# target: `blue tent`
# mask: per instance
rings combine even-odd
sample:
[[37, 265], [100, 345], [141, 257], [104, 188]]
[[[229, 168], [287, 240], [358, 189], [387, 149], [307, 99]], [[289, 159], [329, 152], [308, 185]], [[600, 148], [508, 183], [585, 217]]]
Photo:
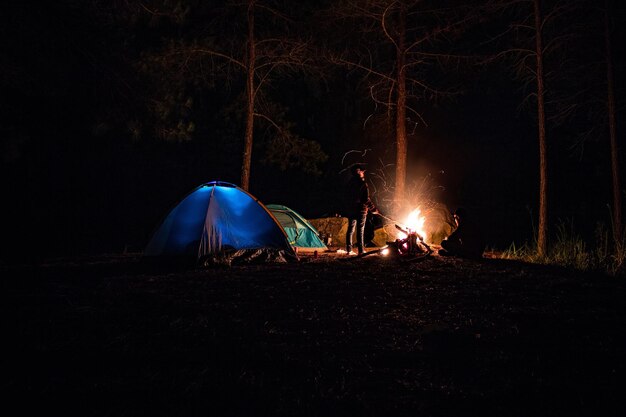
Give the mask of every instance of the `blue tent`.
[[266, 206], [273, 214], [279, 222], [285, 231], [289, 239], [289, 243], [294, 247], [315, 249], [320, 250], [328, 250], [327, 246], [321, 240], [318, 232], [314, 226], [298, 213], [286, 206], [273, 204], [270, 204]]
[[200, 258], [219, 253], [228, 249], [271, 249], [284, 250], [290, 255], [294, 254], [293, 249], [289, 244], [286, 234], [274, 217], [260, 201], [242, 189], [230, 183], [214, 181], [200, 185], [174, 207], [154, 234], [144, 252], [145, 256], [188, 256]]

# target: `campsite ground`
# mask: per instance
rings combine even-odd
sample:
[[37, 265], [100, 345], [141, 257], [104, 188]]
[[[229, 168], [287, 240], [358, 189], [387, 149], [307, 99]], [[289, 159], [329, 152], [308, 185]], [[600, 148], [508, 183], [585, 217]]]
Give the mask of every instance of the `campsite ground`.
[[626, 373], [626, 285], [623, 279], [496, 259], [473, 261], [431, 256], [421, 261], [401, 264], [375, 255], [351, 260], [335, 256], [303, 257], [300, 263], [194, 269], [169, 269], [144, 265], [134, 255], [51, 261], [37, 266], [2, 266], [6, 313], [3, 364], [3, 390], [11, 405], [19, 407], [20, 415], [144, 416], [472, 416], [624, 416], [626, 412], [623, 390]]

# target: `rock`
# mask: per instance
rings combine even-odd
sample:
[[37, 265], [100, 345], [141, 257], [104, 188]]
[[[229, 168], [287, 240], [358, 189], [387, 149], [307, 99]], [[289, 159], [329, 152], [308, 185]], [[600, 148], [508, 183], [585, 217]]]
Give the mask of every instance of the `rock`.
[[348, 225], [348, 219], [345, 217], [325, 217], [327, 218], [307, 219], [317, 230], [320, 235], [331, 235], [332, 240], [329, 246], [340, 247], [345, 246], [345, 237]]
[[423, 214], [425, 218], [424, 229], [426, 236], [423, 238], [429, 243], [440, 244], [443, 239], [450, 235], [456, 226], [455, 225], [452, 215], [446, 205], [441, 203], [434, 203], [432, 206], [424, 210]]
[[372, 241], [376, 246], [381, 247], [387, 245], [387, 242], [391, 242], [396, 240], [399, 235], [398, 231], [393, 224], [387, 224], [382, 227], [375, 229], [374, 233], [374, 237]]

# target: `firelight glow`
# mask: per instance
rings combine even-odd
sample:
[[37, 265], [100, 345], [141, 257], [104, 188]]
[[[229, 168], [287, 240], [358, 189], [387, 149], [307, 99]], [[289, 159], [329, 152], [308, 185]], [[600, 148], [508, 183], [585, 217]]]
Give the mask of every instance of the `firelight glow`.
[[[405, 220], [404, 225], [408, 228], [410, 232], [416, 232], [426, 240], [426, 234], [424, 230], [425, 217], [421, 215], [421, 211], [418, 207], [409, 214]], [[404, 233], [400, 232], [398, 238], [402, 238], [406, 237]]]

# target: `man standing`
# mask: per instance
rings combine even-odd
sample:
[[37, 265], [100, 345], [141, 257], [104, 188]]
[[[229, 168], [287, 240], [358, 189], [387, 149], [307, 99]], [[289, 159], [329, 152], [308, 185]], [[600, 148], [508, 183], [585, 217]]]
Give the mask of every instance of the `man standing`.
[[346, 211], [348, 219], [348, 227], [346, 235], [346, 249], [348, 254], [352, 254], [353, 243], [352, 236], [356, 228], [357, 236], [356, 240], [357, 244], [358, 254], [360, 255], [364, 254], [364, 234], [365, 224], [368, 212], [375, 214], [380, 213], [369, 197], [369, 192], [367, 184], [365, 180], [365, 170], [362, 166], [357, 164], [351, 168], [352, 176], [348, 183], [346, 193], [347, 204]]

